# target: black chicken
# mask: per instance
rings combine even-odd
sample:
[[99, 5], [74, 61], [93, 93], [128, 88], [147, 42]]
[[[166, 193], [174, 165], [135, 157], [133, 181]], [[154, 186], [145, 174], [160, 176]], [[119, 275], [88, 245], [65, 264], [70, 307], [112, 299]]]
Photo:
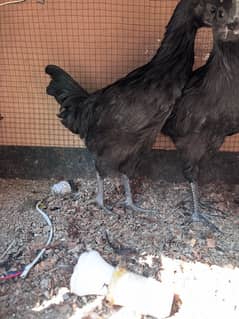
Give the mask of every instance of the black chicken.
[[85, 90], [64, 71], [57, 66], [51, 65], [46, 66], [46, 73], [50, 75], [52, 79], [47, 89], [48, 94], [55, 97], [61, 106], [59, 116], [63, 125], [84, 139], [88, 150], [94, 155], [98, 184], [98, 192], [95, 201], [102, 209], [109, 211], [104, 205], [103, 179], [112, 171], [122, 174], [126, 198], [125, 205], [136, 211], [146, 211], [142, 208], [138, 207], [133, 203], [129, 181], [128, 177], [132, 177], [141, 155], [149, 151], [162, 127], [172, 110], [176, 99], [180, 97], [183, 87], [191, 75], [194, 58], [194, 43], [196, 32], [199, 27], [211, 25], [215, 16], [215, 12], [210, 0], [181, 0], [177, 6], [166, 30], [165, 36], [160, 48], [150, 62], [135, 70], [107, 87], [90, 94]]
[[173, 140], [183, 159], [183, 170], [185, 178], [190, 182], [193, 198], [193, 203], [194, 207], [192, 217], [192, 221], [204, 221], [215, 229], [207, 217], [199, 212], [198, 189], [197, 183], [200, 165], [201, 162], [214, 154], [224, 142], [225, 137], [239, 132], [239, 76], [238, 74], [239, 66], [239, 4], [236, 0], [213, 1], [217, 4], [216, 11], [216, 23], [220, 24], [220, 27], [216, 27], [213, 32], [214, 40], [213, 50], [205, 66], [200, 68], [194, 72], [190, 80], [184, 90], [183, 95], [175, 107], [172, 113], [162, 130], [164, 134], [169, 135]]

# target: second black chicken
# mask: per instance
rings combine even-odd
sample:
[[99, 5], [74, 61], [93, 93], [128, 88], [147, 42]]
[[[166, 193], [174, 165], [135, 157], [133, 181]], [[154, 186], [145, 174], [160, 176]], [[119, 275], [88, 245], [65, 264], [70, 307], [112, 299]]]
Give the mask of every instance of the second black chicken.
[[193, 208], [192, 221], [202, 221], [210, 225], [214, 229], [216, 229], [205, 214], [200, 213], [199, 209], [198, 190], [197, 182], [201, 162], [215, 154], [223, 143], [226, 137], [239, 132], [239, 72], [239, 3], [235, 0], [214, 1], [218, 6], [216, 9], [216, 26], [213, 31], [214, 44], [212, 52], [206, 65], [196, 70], [186, 86], [182, 97], [175, 107], [170, 117], [162, 129], [163, 133], [171, 137], [180, 153], [183, 160], [183, 170], [185, 178], [190, 182], [193, 199]]

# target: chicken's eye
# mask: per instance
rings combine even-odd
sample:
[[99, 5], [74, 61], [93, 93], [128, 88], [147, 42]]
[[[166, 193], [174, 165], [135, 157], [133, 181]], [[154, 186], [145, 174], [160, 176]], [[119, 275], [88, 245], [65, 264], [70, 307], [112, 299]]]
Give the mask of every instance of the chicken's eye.
[[212, 14], [215, 14], [216, 12], [216, 7], [214, 7], [212, 6], [210, 10], [211, 15]]
[[223, 9], [219, 9], [218, 14], [219, 17], [222, 18], [224, 17], [225, 13]]

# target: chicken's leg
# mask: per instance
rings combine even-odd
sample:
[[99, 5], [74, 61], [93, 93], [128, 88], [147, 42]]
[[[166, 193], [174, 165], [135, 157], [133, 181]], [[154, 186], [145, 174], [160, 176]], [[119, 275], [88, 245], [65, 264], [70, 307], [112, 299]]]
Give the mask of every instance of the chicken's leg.
[[220, 231], [205, 215], [200, 213], [199, 210], [199, 201], [198, 190], [198, 186], [196, 182], [191, 182], [190, 184], [191, 188], [193, 204], [192, 222], [202, 222], [208, 226], [213, 230], [215, 231], [215, 230], [220, 232]]
[[95, 198], [95, 199], [90, 200], [87, 204], [89, 205], [92, 204], [96, 204], [107, 213], [111, 213], [111, 209], [110, 208], [105, 206], [104, 203], [104, 180], [97, 171], [96, 173], [97, 179], [97, 194]]
[[129, 180], [127, 176], [123, 174], [122, 177], [123, 184], [125, 192], [125, 198], [126, 196], [124, 203], [123, 201], [123, 205], [127, 208], [129, 208], [133, 210], [133, 211], [147, 213], [151, 212], [153, 211], [149, 209], [145, 209], [138, 206], [134, 204], [132, 197], [132, 194]]

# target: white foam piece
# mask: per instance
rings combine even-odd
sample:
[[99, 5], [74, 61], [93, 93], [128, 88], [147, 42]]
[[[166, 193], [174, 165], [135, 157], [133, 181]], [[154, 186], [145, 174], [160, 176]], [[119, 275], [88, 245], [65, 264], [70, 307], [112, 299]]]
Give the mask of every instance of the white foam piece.
[[80, 296], [89, 295], [106, 295], [107, 291], [107, 286], [111, 279], [112, 275], [114, 271], [114, 267], [107, 263], [100, 255], [97, 251], [92, 250], [88, 252], [84, 252], [79, 258], [78, 262], [74, 269], [70, 282], [70, 288], [71, 292], [76, 294]]

